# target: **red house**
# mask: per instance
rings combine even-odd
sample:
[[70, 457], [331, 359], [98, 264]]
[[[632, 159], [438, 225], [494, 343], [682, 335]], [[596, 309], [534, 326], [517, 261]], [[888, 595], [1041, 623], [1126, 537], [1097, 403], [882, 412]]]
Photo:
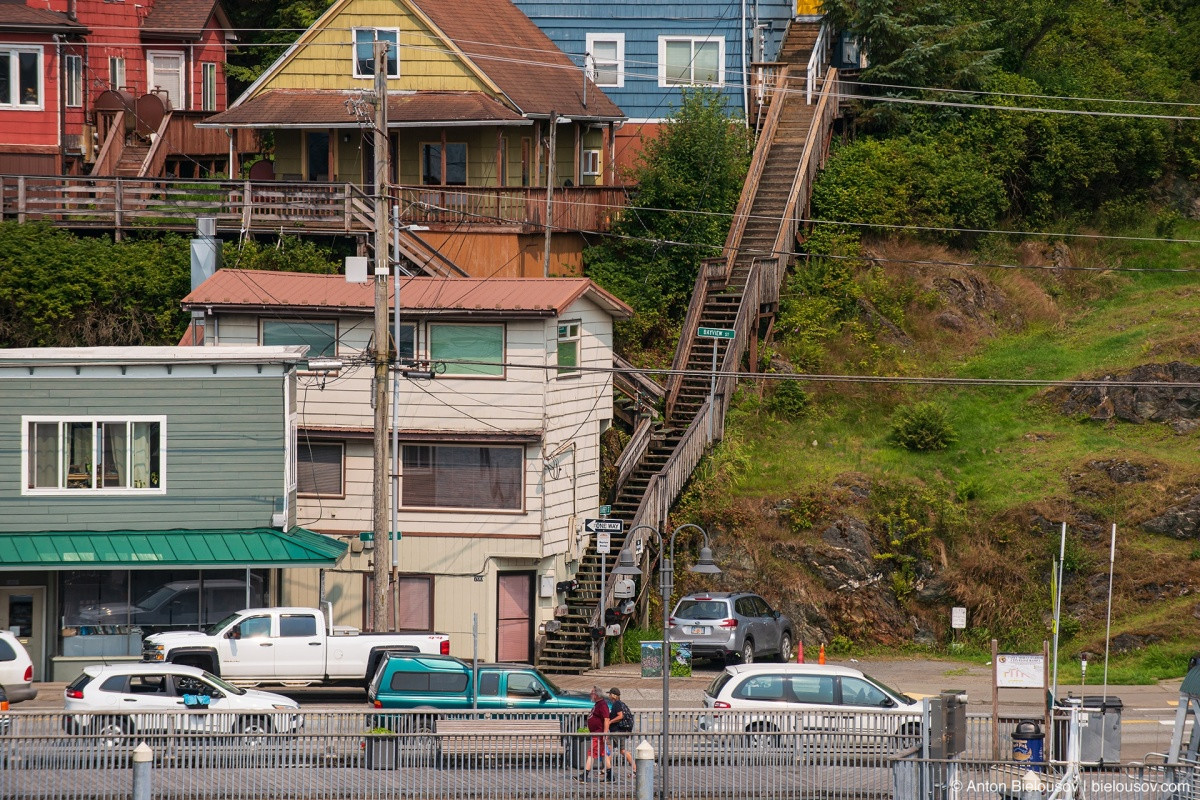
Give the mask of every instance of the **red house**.
[[228, 169], [228, 162], [241, 149], [227, 137], [194, 128], [194, 123], [226, 107], [225, 48], [231, 37], [229, 21], [215, 0], [0, 0], [0, 174], [165, 176], [197, 177]]

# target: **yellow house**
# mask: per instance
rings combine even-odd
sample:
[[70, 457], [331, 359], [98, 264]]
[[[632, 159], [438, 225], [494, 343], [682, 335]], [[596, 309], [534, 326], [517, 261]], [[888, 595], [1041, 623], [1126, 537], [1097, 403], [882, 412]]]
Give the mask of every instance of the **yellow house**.
[[[228, 110], [207, 120], [207, 127], [255, 129], [273, 134], [273, 178], [280, 181], [372, 185], [374, 169], [373, 136], [374, 46], [387, 42], [387, 111], [392, 191], [404, 221], [430, 227], [421, 240], [472, 275], [578, 274], [584, 232], [603, 230], [625, 191], [614, 185], [613, 130], [624, 118], [620, 109], [509, 0], [337, 0]], [[552, 230], [549, 268], [542, 260], [547, 226]], [[553, 187], [547, 220], [547, 186]]]

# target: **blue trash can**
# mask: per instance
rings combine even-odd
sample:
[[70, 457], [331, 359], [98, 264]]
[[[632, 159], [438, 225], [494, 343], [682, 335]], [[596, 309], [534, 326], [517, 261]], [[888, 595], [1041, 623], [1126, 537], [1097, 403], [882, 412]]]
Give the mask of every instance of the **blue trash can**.
[[1030, 770], [1040, 772], [1044, 770], [1044, 740], [1045, 736], [1036, 720], [1021, 720], [1011, 735], [1012, 741], [1012, 756], [1014, 761], [1026, 764]]

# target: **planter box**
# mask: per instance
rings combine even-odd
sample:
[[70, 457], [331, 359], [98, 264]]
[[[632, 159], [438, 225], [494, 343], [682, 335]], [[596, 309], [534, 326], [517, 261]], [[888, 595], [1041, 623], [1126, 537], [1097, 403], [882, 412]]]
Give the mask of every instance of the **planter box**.
[[365, 740], [365, 765], [367, 769], [390, 770], [397, 768], [399, 748], [399, 740], [397, 736], [381, 735], [368, 735]]

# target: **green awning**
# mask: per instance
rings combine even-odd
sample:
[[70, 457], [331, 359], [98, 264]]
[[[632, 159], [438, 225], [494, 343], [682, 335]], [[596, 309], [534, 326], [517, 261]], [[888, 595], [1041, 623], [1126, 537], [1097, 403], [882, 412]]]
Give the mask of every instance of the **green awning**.
[[0, 534], [0, 570], [137, 569], [176, 567], [212, 568], [225, 567], [325, 567], [334, 566], [347, 549], [347, 542], [300, 528], [294, 528], [287, 532], [269, 528], [229, 529], [83, 532], [55, 531]]

